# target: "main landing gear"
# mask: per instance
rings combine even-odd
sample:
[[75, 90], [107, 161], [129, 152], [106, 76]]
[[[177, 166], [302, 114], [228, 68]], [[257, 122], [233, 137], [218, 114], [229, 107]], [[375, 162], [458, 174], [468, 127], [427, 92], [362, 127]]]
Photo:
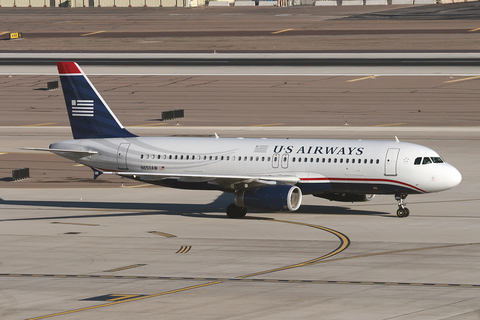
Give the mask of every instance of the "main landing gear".
[[399, 203], [398, 204], [397, 216], [401, 218], [408, 217], [410, 213], [409, 209], [406, 206], [405, 200], [407, 196], [407, 194], [396, 194], [395, 196], [395, 200]]
[[248, 210], [244, 207], [241, 207], [235, 205], [235, 204], [231, 204], [227, 207], [226, 212], [227, 216], [230, 218], [242, 218], [246, 215], [247, 211]]

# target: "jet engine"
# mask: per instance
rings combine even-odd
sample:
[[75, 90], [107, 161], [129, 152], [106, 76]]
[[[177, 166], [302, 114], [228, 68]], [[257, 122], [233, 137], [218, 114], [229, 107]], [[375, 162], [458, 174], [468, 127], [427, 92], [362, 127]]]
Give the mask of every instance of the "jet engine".
[[315, 197], [318, 197], [330, 200], [330, 201], [349, 202], [360, 202], [371, 201], [375, 196], [375, 194], [353, 194], [339, 193], [335, 193], [333, 194], [314, 194]]
[[235, 192], [234, 201], [236, 206], [249, 208], [254, 210], [275, 212], [284, 211], [295, 211], [300, 207], [302, 200], [302, 193], [299, 187], [287, 185], [275, 185], [273, 186], [265, 186], [256, 188], [241, 190]]

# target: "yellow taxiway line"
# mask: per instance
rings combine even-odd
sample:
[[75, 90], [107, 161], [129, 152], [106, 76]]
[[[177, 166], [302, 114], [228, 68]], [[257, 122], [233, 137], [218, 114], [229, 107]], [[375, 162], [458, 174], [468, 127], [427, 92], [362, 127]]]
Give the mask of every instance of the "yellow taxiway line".
[[97, 34], [107, 32], [105, 31], [97, 31], [95, 32], [83, 34], [79, 35], [82, 36], [87, 36]]
[[380, 77], [380, 75], [373, 75], [371, 76], [365, 77], [349, 80], [346, 82], [354, 82], [364, 80], [371, 79], [375, 79], [376, 77]]
[[480, 78], [480, 76], [472, 76], [474, 77], [469, 77], [460, 79], [445, 81], [443, 82], [446, 83], [451, 83], [463, 81], [472, 80]]
[[253, 125], [249, 127], [257, 127], [272, 126], [277, 126], [284, 125], [284, 123], [275, 123], [271, 124], [267, 124]]
[[270, 33], [273, 34], [277, 34], [290, 31], [295, 29], [291, 28], [290, 29], [286, 29], [274, 32]]
[[166, 125], [169, 123], [162, 122], [160, 123], [151, 124], [137, 125], [132, 127], [142, 127], [157, 126], [162, 125]]
[[203, 284], [192, 286], [160, 293], [134, 298], [111, 302], [109, 303], [83, 308], [62, 312], [43, 316], [32, 318], [26, 320], [36, 320], [48, 318], [63, 315], [99, 308], [118, 304], [128, 302], [140, 300], [159, 296], [176, 293], [184, 291], [222, 283], [222, 281], [214, 281], [216, 282], [211, 282]]
[[374, 127], [380, 127], [393, 126], [404, 125], [407, 123], [394, 123], [392, 124], [386, 124], [378, 125], [374, 125]]
[[52, 125], [56, 123], [41, 123], [39, 124], [23, 125], [19, 127], [28, 127], [43, 126]]

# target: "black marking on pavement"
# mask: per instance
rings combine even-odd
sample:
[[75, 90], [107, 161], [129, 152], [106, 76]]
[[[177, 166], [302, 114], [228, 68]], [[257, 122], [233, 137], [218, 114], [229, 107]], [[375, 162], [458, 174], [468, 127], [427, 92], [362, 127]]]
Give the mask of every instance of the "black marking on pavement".
[[157, 231], [149, 231], [149, 233], [158, 235], [163, 236], [168, 238], [172, 238], [177, 236], [170, 234]]
[[[308, 280], [269, 279], [220, 278], [176, 277], [141, 276], [127, 276], [83, 275], [69, 275], [47, 274], [15, 274], [1, 273], [0, 277], [50, 277], [73, 278], [90, 278], [113, 279], [149, 280], [169, 280], [192, 281], [206, 281], [229, 282], [257, 282], [280, 283], [298, 283], [321, 284], [335, 284], [358, 285], [373, 285], [396, 286], [415, 286], [438, 287], [450, 287], [473, 288], [480, 288], [480, 284], [460, 284], [438, 283], [393, 282], [373, 281], [358, 281]], [[104, 302], [108, 300], [100, 300]]]
[[135, 298], [142, 297], [146, 295], [132, 294], [106, 294], [108, 295], [104, 295], [90, 298], [83, 299], [80, 301], [120, 301]]
[[90, 226], [99, 226], [98, 224], [94, 224], [78, 223], [62, 222], [51, 222], [51, 224], [64, 224], [73, 225]]
[[132, 265], [118, 268], [104, 271], [105, 272], [115, 272], [124, 270], [138, 267], [144, 266], [147, 264], [134, 264], [136, 265]]

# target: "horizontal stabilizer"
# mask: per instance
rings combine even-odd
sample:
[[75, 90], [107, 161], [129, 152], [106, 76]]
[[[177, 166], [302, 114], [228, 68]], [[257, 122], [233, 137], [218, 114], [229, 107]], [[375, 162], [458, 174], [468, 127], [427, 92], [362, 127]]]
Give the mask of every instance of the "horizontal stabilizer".
[[43, 151], [57, 153], [68, 153], [81, 155], [82, 154], [89, 155], [98, 153], [97, 151], [77, 150], [60, 149], [40, 148], [33, 148], [23, 147], [25, 148], [20, 148], [18, 149], [26, 150], [39, 151]]

